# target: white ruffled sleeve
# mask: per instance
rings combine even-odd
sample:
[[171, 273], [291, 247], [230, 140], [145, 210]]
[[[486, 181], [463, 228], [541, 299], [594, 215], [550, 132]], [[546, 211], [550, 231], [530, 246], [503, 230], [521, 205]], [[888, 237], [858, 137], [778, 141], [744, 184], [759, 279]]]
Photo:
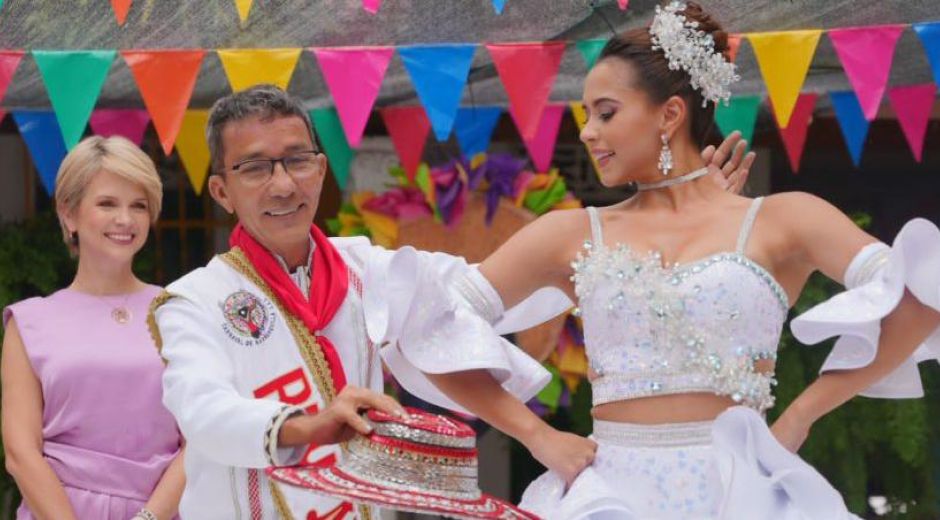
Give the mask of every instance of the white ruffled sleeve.
[[[915, 219], [905, 224], [890, 248], [884, 244], [875, 244], [865, 247], [850, 265], [845, 276], [847, 290], [820, 304], [794, 319], [790, 326], [795, 338], [806, 344], [814, 344], [832, 337], [840, 336], [820, 371], [862, 368], [874, 360], [879, 344], [882, 320], [896, 308], [906, 288], [922, 303], [940, 311], [940, 229], [925, 219]], [[940, 360], [940, 329], [938, 329], [907, 359], [890, 374], [860, 394], [865, 396], [884, 398], [915, 398], [924, 396], [917, 364], [928, 359]]]
[[363, 305], [369, 337], [380, 349], [382, 357], [395, 378], [411, 393], [431, 403], [461, 412], [467, 412], [436, 388], [425, 375], [484, 369], [488, 370], [505, 389], [523, 401], [531, 399], [552, 378], [547, 370], [517, 347], [499, 336], [491, 324], [504, 314], [499, 298], [492, 299], [494, 291], [476, 270], [460, 258], [442, 254], [418, 252], [409, 246], [393, 251], [375, 248], [365, 263]]

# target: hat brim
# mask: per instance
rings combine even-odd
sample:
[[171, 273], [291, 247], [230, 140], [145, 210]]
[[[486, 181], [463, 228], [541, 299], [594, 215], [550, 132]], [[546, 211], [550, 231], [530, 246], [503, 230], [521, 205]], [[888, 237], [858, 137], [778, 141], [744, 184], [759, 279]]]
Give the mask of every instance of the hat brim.
[[268, 468], [267, 473], [270, 477], [280, 482], [310, 490], [310, 491], [336, 498], [343, 498], [382, 507], [411, 512], [436, 514], [454, 518], [522, 520], [536, 520], [538, 517], [510, 504], [485, 494], [474, 500], [453, 498], [431, 493], [393, 489], [359, 479], [334, 466], [325, 467], [303, 466]]

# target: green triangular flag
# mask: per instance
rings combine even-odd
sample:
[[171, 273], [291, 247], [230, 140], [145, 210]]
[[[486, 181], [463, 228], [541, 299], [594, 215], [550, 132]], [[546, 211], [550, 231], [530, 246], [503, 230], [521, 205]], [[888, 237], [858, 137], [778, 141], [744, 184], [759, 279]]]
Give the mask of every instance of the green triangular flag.
[[66, 147], [70, 150], [80, 141], [116, 53], [113, 49], [96, 51], [32, 51], [60, 126]]
[[601, 51], [607, 42], [609, 40], [601, 39], [591, 39], [587, 40], [581, 40], [576, 42], [576, 46], [581, 53], [588, 69], [592, 68], [596, 62]]
[[748, 149], [752, 144], [752, 139], [756, 120], [762, 100], [761, 96], [736, 96], [731, 98], [728, 106], [718, 102], [715, 112], [715, 120], [722, 134], [726, 136], [735, 130], [739, 130], [748, 144]]
[[340, 189], [345, 189], [348, 181], [350, 168], [355, 152], [350, 148], [336, 109], [332, 107], [311, 110], [310, 115], [317, 133], [324, 147], [330, 165]]

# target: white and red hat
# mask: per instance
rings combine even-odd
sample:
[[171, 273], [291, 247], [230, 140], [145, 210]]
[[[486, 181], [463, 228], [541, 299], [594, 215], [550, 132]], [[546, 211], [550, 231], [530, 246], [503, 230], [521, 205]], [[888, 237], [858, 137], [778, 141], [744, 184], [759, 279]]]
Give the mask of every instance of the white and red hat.
[[330, 496], [387, 508], [459, 518], [508, 519], [532, 520], [539, 518], [505, 502], [482, 493], [478, 486], [478, 470], [475, 432], [467, 425], [446, 417], [408, 408], [408, 414], [401, 419], [372, 409], [364, 416], [374, 429], [369, 435], [358, 435], [347, 443], [346, 450], [338, 463], [327, 467], [303, 466], [268, 468], [267, 473], [276, 480]]

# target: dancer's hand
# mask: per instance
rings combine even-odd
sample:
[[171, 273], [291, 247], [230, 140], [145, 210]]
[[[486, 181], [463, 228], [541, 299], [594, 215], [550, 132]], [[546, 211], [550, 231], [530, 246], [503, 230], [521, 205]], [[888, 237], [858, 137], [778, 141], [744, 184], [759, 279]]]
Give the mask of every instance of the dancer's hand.
[[542, 464], [559, 475], [570, 485], [581, 472], [594, 461], [597, 445], [593, 440], [572, 433], [562, 432], [547, 426], [537, 435], [533, 436], [533, 440], [526, 446], [535, 458]]
[[748, 144], [742, 137], [740, 132], [734, 131], [716, 148], [711, 144], [702, 151], [702, 156], [712, 173], [711, 178], [724, 189], [732, 193], [738, 194], [743, 189], [756, 156], [754, 152], [745, 153]]
[[778, 419], [770, 428], [772, 433], [776, 438], [778, 442], [791, 452], [796, 453], [807, 438], [810, 429], [810, 425], [798, 419], [794, 418], [792, 414], [783, 413]]
[[371, 432], [370, 425], [359, 415], [362, 411], [374, 408], [393, 415], [404, 415], [405, 411], [400, 404], [390, 397], [364, 388], [345, 386], [327, 407], [316, 414], [293, 417], [286, 421], [279, 432], [278, 445], [283, 446], [292, 446], [310, 444], [324, 445], [340, 443], [349, 440], [357, 433], [365, 435]]

